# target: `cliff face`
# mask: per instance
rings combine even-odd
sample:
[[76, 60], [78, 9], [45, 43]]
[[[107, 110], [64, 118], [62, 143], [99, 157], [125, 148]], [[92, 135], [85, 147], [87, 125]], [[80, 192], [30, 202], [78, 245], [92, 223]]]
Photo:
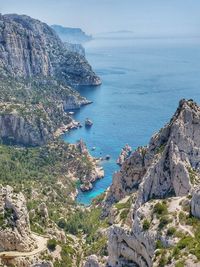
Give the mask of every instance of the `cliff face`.
[[100, 84], [100, 79], [95, 74], [85, 58], [68, 50], [56, 34], [53, 29], [44, 23], [24, 15], [21, 16], [13, 14], [9, 15], [0, 15], [0, 65], [4, 67], [8, 72], [18, 76], [30, 78], [36, 76], [54, 77], [62, 81], [68, 85], [72, 84], [91, 85], [96, 85]]
[[3, 141], [16, 144], [31, 145], [41, 145], [53, 138], [54, 133], [59, 128], [71, 123], [72, 120], [65, 112], [70, 109], [78, 109], [83, 105], [91, 103], [83, 97], [76, 91], [69, 87], [69, 85], [97, 85], [101, 83], [100, 79], [94, 73], [84, 56], [80, 55], [74, 51], [74, 47], [68, 48], [59, 38], [52, 28], [41, 22], [24, 15], [13, 15], [0, 15], [0, 137]]
[[[181, 100], [177, 110], [169, 123], [156, 134], [152, 137], [148, 146], [139, 148], [123, 163], [120, 171], [114, 175], [112, 184], [107, 193], [104, 207], [105, 211], [104, 215], [109, 213], [112, 218], [111, 223], [115, 223], [110, 229], [108, 249], [109, 253], [109, 257], [108, 262], [109, 266], [138, 266], [142, 267], [159, 266], [172, 266], [177, 260], [170, 251], [177, 246], [179, 250], [184, 238], [191, 238], [190, 242], [195, 242], [199, 245], [199, 241], [195, 234], [196, 229], [199, 223], [190, 227], [187, 220], [181, 217], [190, 218], [190, 206], [193, 215], [199, 218], [199, 189], [193, 193], [194, 189], [198, 186], [200, 179], [200, 173], [199, 169], [200, 159], [200, 107], [191, 100]], [[119, 202], [116, 207], [123, 207], [125, 197], [130, 199], [129, 211], [125, 222], [119, 222], [120, 215], [116, 216], [116, 210], [114, 203]], [[179, 255], [180, 259], [185, 261], [185, 266], [192, 266], [198, 257], [196, 253], [190, 251], [188, 258]], [[178, 237], [174, 233], [177, 231], [182, 231], [183, 235]], [[160, 248], [160, 254], [155, 254], [156, 249]], [[193, 194], [191, 204], [189, 199], [191, 194]], [[165, 265], [160, 264], [165, 260]], [[166, 257], [171, 258], [168, 262]], [[186, 250], [189, 248], [185, 245]], [[190, 220], [194, 220], [191, 216]]]
[[199, 137], [200, 129], [200, 109], [194, 102], [182, 100], [176, 112], [169, 123], [156, 134], [152, 137], [148, 146], [138, 148], [125, 162], [119, 172], [114, 175], [113, 182], [108, 192], [108, 200], [114, 201], [119, 200], [128, 194], [138, 190], [139, 187], [137, 204], [140, 205], [153, 198], [163, 198], [170, 195], [179, 196], [187, 195], [190, 191], [192, 185], [196, 180], [191, 178], [191, 173], [193, 170], [198, 177], [198, 175], [200, 156], [200, 141]]
[[22, 193], [17, 194], [13, 192], [13, 188], [9, 186], [5, 187], [0, 186], [0, 196], [1, 218], [0, 244], [0, 251], [28, 251], [34, 248], [33, 243], [34, 240], [32, 239], [31, 235], [28, 211], [27, 210], [25, 198]]
[[74, 44], [66, 42], [65, 41], [65, 45], [66, 49], [70, 51], [71, 52], [77, 53], [82, 56], [85, 56], [85, 51], [84, 47], [80, 44]]
[[53, 130], [54, 129], [47, 129], [50, 127], [45, 127], [46, 122], [39, 121], [39, 125], [35, 124], [35, 120], [29, 120], [22, 117], [16, 114], [9, 114], [5, 115], [1, 115], [0, 118], [0, 127], [1, 137], [4, 142], [4, 143], [11, 144], [33, 145], [41, 145], [45, 143], [51, 136], [52, 138]]

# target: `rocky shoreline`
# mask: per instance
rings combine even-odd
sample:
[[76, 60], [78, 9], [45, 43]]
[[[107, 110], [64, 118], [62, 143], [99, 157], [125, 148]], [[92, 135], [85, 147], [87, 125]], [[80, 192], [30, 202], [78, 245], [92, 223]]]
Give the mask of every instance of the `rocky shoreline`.
[[82, 153], [86, 155], [91, 163], [94, 167], [89, 177], [85, 176], [80, 179], [82, 183], [80, 186], [81, 191], [89, 191], [93, 189], [93, 183], [98, 180], [103, 178], [104, 176], [104, 172], [103, 167], [99, 166], [100, 161], [97, 159], [91, 156], [83, 140], [80, 140], [77, 144], [78, 147], [80, 148], [81, 152]]
[[74, 120], [72, 120], [69, 124], [65, 125], [63, 125], [59, 128], [58, 128], [54, 134], [54, 138], [57, 138], [69, 131], [73, 129], [77, 129], [81, 127], [82, 127], [80, 123], [81, 122], [78, 122]]

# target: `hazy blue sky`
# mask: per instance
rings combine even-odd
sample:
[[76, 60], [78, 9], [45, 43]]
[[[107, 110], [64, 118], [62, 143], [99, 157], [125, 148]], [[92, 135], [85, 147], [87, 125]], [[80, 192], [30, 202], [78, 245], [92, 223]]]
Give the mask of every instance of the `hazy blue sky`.
[[134, 31], [136, 35], [189, 35], [200, 35], [200, 0], [0, 0], [0, 13], [13, 13], [26, 14], [39, 19], [49, 24], [61, 24], [65, 26], [76, 27], [80, 27], [90, 33], [95, 33], [109, 31], [126, 30], [130, 30]]

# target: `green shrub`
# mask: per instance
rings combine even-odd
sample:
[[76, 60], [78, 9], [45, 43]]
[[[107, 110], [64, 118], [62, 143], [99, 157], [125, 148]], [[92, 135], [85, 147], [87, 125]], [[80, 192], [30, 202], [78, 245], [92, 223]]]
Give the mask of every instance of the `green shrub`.
[[175, 266], [176, 267], [184, 267], [185, 265], [183, 261], [180, 261], [176, 263]]
[[192, 249], [193, 248], [195, 244], [195, 240], [190, 236], [185, 236], [187, 237], [184, 237], [178, 242], [177, 247], [181, 250], [187, 247]]
[[124, 221], [127, 217], [129, 212], [129, 209], [123, 209], [120, 213], [120, 220]]
[[186, 220], [186, 216], [184, 212], [182, 210], [179, 214], [179, 220], [181, 223], [185, 221]]
[[164, 247], [162, 242], [160, 241], [162, 240], [157, 240], [156, 243], [156, 249], [162, 249]]
[[122, 203], [119, 203], [115, 204], [115, 206], [118, 210], [125, 209], [130, 209], [131, 205], [131, 199], [129, 198], [126, 202]]
[[149, 229], [150, 227], [150, 223], [146, 218], [143, 223], [143, 230], [145, 231]]
[[189, 176], [191, 184], [195, 184], [195, 181], [197, 174], [195, 170], [191, 168], [188, 168]]
[[179, 256], [180, 254], [180, 249], [177, 247], [176, 246], [173, 250], [172, 255], [176, 260]]
[[164, 252], [161, 256], [159, 263], [159, 267], [165, 267], [166, 263], [167, 265], [167, 260], [165, 255]]
[[66, 227], [66, 222], [64, 218], [61, 218], [58, 222], [58, 226], [63, 229]]
[[168, 211], [166, 203], [162, 202], [162, 203], [159, 202], [155, 204], [154, 209], [154, 213], [156, 213], [158, 215], [165, 215], [169, 212]]
[[166, 226], [170, 221], [170, 220], [168, 216], [163, 216], [160, 218], [160, 222], [158, 227], [160, 228], [158, 229], [163, 229], [165, 225]]
[[47, 243], [47, 246], [49, 250], [54, 251], [56, 247], [57, 243], [55, 239], [49, 239]]
[[160, 154], [164, 151], [166, 144], [162, 144], [162, 145], [159, 146], [161, 147], [157, 147], [156, 150], [156, 154]]
[[173, 236], [175, 234], [176, 230], [176, 228], [174, 227], [169, 227], [167, 231], [167, 235], [169, 236]]

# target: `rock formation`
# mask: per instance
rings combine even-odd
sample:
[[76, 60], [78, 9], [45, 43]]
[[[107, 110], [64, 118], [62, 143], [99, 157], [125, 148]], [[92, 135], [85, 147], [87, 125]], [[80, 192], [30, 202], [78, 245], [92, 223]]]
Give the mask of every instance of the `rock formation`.
[[102, 266], [98, 263], [98, 259], [96, 255], [92, 255], [90, 256], [89, 256], [84, 266], [85, 267], [100, 267]]
[[0, 138], [4, 143], [36, 146], [45, 144], [49, 140], [56, 136], [53, 134], [62, 126], [72, 123], [72, 119], [65, 112], [71, 109], [77, 109], [84, 105], [91, 103], [76, 91], [69, 87], [69, 85], [97, 85], [101, 83], [100, 79], [95, 74], [85, 58], [67, 47], [60, 39], [51, 27], [39, 21], [24, 15], [9, 14], [11, 15], [0, 15]]
[[122, 149], [118, 159], [117, 160], [117, 164], [121, 166], [124, 162], [130, 155], [132, 150], [130, 146], [129, 146], [127, 143], [123, 149]]
[[75, 53], [77, 53], [82, 56], [85, 56], [85, 51], [84, 47], [80, 44], [74, 44], [66, 42], [65, 41], [65, 46], [68, 51]]
[[195, 183], [196, 178], [198, 181], [200, 158], [200, 141], [199, 137], [200, 129], [200, 108], [192, 101], [181, 100], [179, 104], [179, 107], [169, 123], [156, 134], [152, 137], [148, 146], [138, 148], [124, 163], [120, 171], [114, 175], [113, 182], [108, 192], [108, 200], [114, 201], [119, 200], [125, 196], [139, 189], [138, 194], [137, 204], [140, 205], [152, 198], [163, 198], [170, 195], [179, 196], [187, 195], [190, 191], [192, 184]]
[[47, 220], [49, 217], [48, 210], [46, 204], [44, 202], [40, 203], [40, 205], [38, 207], [38, 211], [41, 216], [45, 219]]
[[85, 174], [84, 176], [80, 177], [80, 180], [82, 183], [80, 187], [81, 190], [84, 191], [88, 191], [92, 189], [93, 188], [93, 184], [95, 181], [104, 177], [104, 172], [103, 168], [98, 165], [98, 161], [91, 156], [85, 144], [82, 139], [78, 142], [77, 142], [76, 146], [80, 151], [81, 154], [85, 156], [88, 161], [92, 164], [93, 168], [90, 172]]
[[4, 187], [0, 186], [0, 197], [1, 215], [0, 213], [1, 219], [0, 242], [0, 251], [19, 251], [21, 252], [26, 251], [30, 251], [34, 248], [33, 246], [34, 242], [31, 236], [29, 218], [25, 199], [22, 193], [14, 193], [13, 188], [9, 186]]
[[95, 74], [85, 58], [68, 50], [51, 27], [39, 21], [24, 15], [9, 14], [9, 15], [0, 15], [0, 65], [6, 70], [13, 75], [28, 78], [38, 76], [53, 77], [63, 82], [68, 85], [81, 85], [96, 85], [100, 84], [100, 79]]
[[[192, 193], [194, 189], [200, 181], [200, 121], [200, 107], [191, 100], [181, 100], [177, 110], [169, 123], [156, 134], [152, 137], [148, 146], [139, 148], [123, 163], [120, 171], [114, 175], [112, 184], [107, 192], [106, 203], [104, 209], [104, 215], [108, 214], [111, 205], [128, 196], [134, 196], [134, 200], [129, 212], [131, 216], [132, 223], [126, 226], [120, 225], [113, 225], [110, 229], [108, 250], [109, 254], [108, 265], [112, 267], [133, 266], [148, 267], [155, 266], [159, 266], [158, 257], [153, 260], [158, 240], [166, 248], [172, 246], [178, 242], [176, 237], [169, 235], [172, 230], [180, 227], [179, 215], [175, 216], [173, 212], [179, 213], [185, 213], [189, 206], [187, 196]], [[196, 217], [200, 218], [199, 203], [199, 190], [195, 190], [191, 202], [191, 212]], [[186, 225], [179, 228], [186, 233], [184, 235], [194, 236], [189, 227]], [[171, 227], [168, 231], [166, 225], [167, 224]], [[162, 266], [174, 266], [174, 265], [167, 264]], [[162, 212], [158, 209], [162, 206]], [[163, 203], [161, 199], [166, 199]]]

